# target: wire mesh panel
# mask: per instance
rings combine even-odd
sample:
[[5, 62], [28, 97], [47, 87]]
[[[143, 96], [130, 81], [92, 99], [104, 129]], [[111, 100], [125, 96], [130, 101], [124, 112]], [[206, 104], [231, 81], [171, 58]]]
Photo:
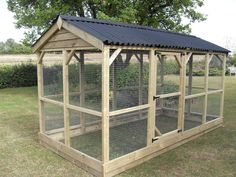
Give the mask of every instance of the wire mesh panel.
[[149, 63], [147, 55], [137, 53], [136, 56], [130, 50], [129, 52], [123, 53], [118, 56], [112, 64], [110, 68], [110, 111], [115, 110], [141, 105], [143, 104], [147, 104], [148, 92], [149, 65]]
[[186, 95], [197, 94], [195, 93], [200, 93], [204, 92], [205, 78], [205, 74], [206, 56], [204, 55], [193, 55], [189, 60], [187, 64], [186, 71]]
[[102, 84], [101, 78], [102, 60], [102, 56], [100, 52], [98, 53], [77, 53], [77, 57], [72, 59], [69, 65], [69, 86], [70, 104], [95, 110], [101, 111], [101, 82]]
[[222, 83], [222, 79], [223, 79], [222, 75], [223, 69], [223, 65], [222, 61], [223, 59], [218, 56], [214, 55], [210, 63], [209, 64], [209, 69], [208, 86], [208, 90], [211, 90], [222, 89], [223, 84]]
[[201, 125], [203, 116], [204, 108], [204, 96], [200, 96], [202, 97], [198, 97], [185, 100], [185, 111], [184, 126], [184, 130], [187, 130], [198, 126]]
[[80, 114], [78, 114], [78, 111], [70, 110], [69, 111], [70, 119], [69, 124], [70, 122], [70, 126], [75, 127], [75, 126], [79, 126], [81, 122], [80, 119]]
[[176, 97], [170, 97], [161, 99], [157, 99], [156, 104], [157, 105], [156, 110], [156, 127], [162, 134], [167, 133], [171, 131], [176, 130], [178, 127], [178, 116], [179, 100], [179, 96], [174, 96]]
[[101, 117], [96, 116], [76, 111], [69, 111], [71, 112], [70, 116], [70, 120], [74, 122], [72, 123], [71, 121], [71, 125], [77, 125], [71, 127], [72, 132], [71, 135], [72, 135], [70, 139], [71, 141], [71, 147], [84, 153], [99, 160], [101, 160], [102, 156], [102, 146]]
[[54, 100], [63, 102], [63, 75], [62, 66], [63, 68], [62, 54], [60, 53], [54, 54], [56, 53], [46, 53], [43, 58], [43, 79], [44, 93], [44, 97]]
[[144, 110], [136, 111], [129, 113], [119, 115], [110, 117], [110, 132], [109, 136], [110, 146], [110, 159], [113, 159], [127, 154], [134, 151], [142, 148], [146, 146], [147, 138], [147, 109]]
[[157, 64], [157, 95], [161, 94], [165, 94], [177, 92], [179, 91], [180, 75], [180, 69], [179, 65], [174, 56], [159, 56], [159, 58]]
[[64, 130], [64, 118], [63, 107], [60, 107], [52, 104], [46, 103], [44, 103], [44, 109], [45, 123], [45, 127], [46, 131], [50, 131], [52, 130], [59, 129], [63, 128]]
[[219, 117], [220, 117], [220, 113], [221, 101], [221, 95], [222, 97], [221, 93], [219, 94], [212, 94], [208, 95], [207, 106], [207, 115], [206, 120], [209, 121], [210, 121]]

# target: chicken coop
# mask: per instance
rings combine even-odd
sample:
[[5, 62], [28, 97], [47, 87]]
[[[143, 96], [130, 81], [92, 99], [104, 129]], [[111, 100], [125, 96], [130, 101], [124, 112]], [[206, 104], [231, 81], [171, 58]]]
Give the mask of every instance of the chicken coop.
[[151, 28], [151, 27], [61, 15], [54, 20], [53, 25], [34, 43], [34, 51], [37, 55], [39, 114], [40, 126], [39, 139], [41, 144], [96, 176], [111, 177], [191, 140], [223, 125], [224, 85], [226, 58], [229, 52], [228, 50], [195, 36]]

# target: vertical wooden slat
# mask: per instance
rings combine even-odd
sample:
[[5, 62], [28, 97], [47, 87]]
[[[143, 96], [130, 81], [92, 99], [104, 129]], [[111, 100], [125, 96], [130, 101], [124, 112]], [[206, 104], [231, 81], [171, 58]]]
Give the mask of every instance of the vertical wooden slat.
[[[45, 131], [45, 123], [44, 106], [44, 102], [43, 102], [39, 99], [44, 96], [43, 78], [43, 66], [42, 62], [38, 62], [37, 65], [37, 75], [38, 91], [38, 103], [39, 115], [40, 131], [42, 133], [46, 132]], [[37, 55], [38, 61], [43, 59], [40, 59], [42, 54], [41, 53], [37, 53]]]
[[102, 72], [102, 161], [104, 164], [108, 162], [109, 160], [109, 58], [110, 52], [109, 47], [105, 46], [103, 50]]
[[225, 53], [223, 56], [223, 64], [222, 79], [222, 87], [223, 91], [221, 95], [221, 99], [220, 112], [220, 117], [223, 118], [224, 103], [224, 99], [225, 87], [225, 75], [226, 65], [226, 61], [227, 57]]
[[[165, 60], [163, 55], [161, 55], [159, 59], [160, 63], [160, 85], [161, 83], [160, 88], [160, 94], [164, 94], [164, 70]], [[163, 99], [160, 99], [160, 108], [163, 108]]]
[[66, 63], [68, 59], [68, 52], [65, 50], [63, 50], [63, 92], [64, 108], [64, 136], [65, 144], [66, 146], [70, 146], [70, 130], [69, 111], [67, 107], [67, 106], [69, 102], [69, 92], [68, 75], [68, 65]]
[[186, 60], [188, 60], [188, 56], [186, 52], [184, 55], [178, 56], [181, 57], [181, 63], [182, 67], [180, 67], [180, 92], [181, 94], [179, 98], [179, 103], [178, 120], [178, 130], [180, 130], [184, 131], [184, 125], [185, 109], [185, 92], [186, 86], [185, 88], [186, 82]]
[[[81, 50], [80, 53], [80, 57], [79, 74], [79, 79], [80, 83], [79, 87], [80, 91], [80, 107], [83, 107], [85, 102], [85, 88], [84, 90], [85, 82], [85, 77], [84, 60], [84, 54]], [[81, 128], [82, 134], [85, 133], [86, 129], [85, 128], [85, 117], [84, 113], [80, 112], [80, 122], [82, 129]]]
[[204, 90], [205, 94], [204, 101], [203, 106], [204, 104], [203, 115], [202, 120], [202, 124], [206, 123], [207, 110], [207, 106], [208, 94], [207, 95], [208, 89], [208, 84], [209, 68], [210, 57], [209, 53], [206, 54], [205, 65], [205, 74], [204, 81], [205, 79], [204, 83], [205, 81]]
[[153, 100], [153, 96], [157, 95], [156, 94], [156, 90], [157, 74], [157, 62], [155, 56], [155, 52], [153, 49], [149, 51], [149, 85], [148, 102], [150, 106], [150, 107], [148, 111], [148, 118], [147, 135], [147, 146], [150, 146], [152, 143], [152, 138], [154, 138], [155, 134], [155, 122], [156, 106], [156, 102], [157, 101]]

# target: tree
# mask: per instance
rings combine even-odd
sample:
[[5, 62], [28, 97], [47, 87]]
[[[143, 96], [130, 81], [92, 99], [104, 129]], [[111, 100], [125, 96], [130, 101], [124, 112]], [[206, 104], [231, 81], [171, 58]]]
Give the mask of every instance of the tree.
[[10, 39], [12, 38], [8, 39], [7, 38], [6, 42], [0, 42], [0, 54], [27, 54], [32, 53], [31, 47], [23, 45], [24, 44], [20, 44], [14, 41], [14, 39]]
[[[35, 39], [35, 36], [39, 35], [50, 26], [58, 14], [63, 14], [100, 19], [108, 19], [116, 21], [134, 23], [142, 25], [146, 25], [158, 28], [181, 32], [189, 33], [191, 31], [190, 24], [196, 21], [202, 21], [206, 19], [204, 15], [198, 12], [196, 9], [202, 6], [204, 0], [39, 0], [7, 0], [9, 10], [13, 12], [16, 20], [17, 20], [16, 25], [19, 28], [26, 28], [30, 30], [25, 34], [30, 39]], [[28, 40], [26, 41], [32, 43], [33, 41]]]

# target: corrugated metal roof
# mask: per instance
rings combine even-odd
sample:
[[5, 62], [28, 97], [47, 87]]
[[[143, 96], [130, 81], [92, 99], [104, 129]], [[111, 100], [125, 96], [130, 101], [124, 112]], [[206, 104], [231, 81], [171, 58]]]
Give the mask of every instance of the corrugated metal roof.
[[207, 51], [228, 53], [230, 51], [226, 49], [207, 41], [192, 35], [190, 35], [152, 28], [150, 27], [131, 24], [121, 23], [84, 18], [78, 17], [61, 15], [60, 17], [64, 20], [78, 28], [92, 35], [100, 40], [105, 44], [110, 45], [133, 46], [156, 47], [160, 48], [177, 49], [188, 49], [200, 51]]

